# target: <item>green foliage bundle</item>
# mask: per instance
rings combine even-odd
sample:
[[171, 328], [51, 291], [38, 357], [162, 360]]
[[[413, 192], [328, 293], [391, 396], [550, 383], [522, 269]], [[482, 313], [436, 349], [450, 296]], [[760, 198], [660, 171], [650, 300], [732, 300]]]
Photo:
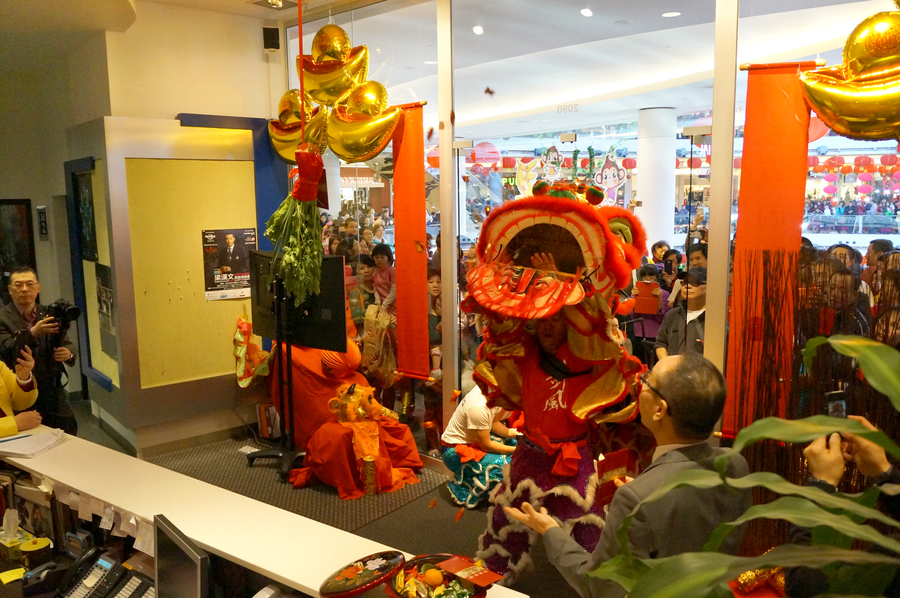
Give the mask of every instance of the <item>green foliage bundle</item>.
[[[324, 252], [319, 225], [319, 212], [315, 201], [298, 202], [289, 194], [267, 222], [265, 234], [273, 243], [275, 257], [281, 250], [282, 254], [280, 273], [284, 281], [286, 293], [294, 298], [295, 305], [299, 306], [310, 293], [314, 295], [320, 293], [321, 271]], [[273, 270], [269, 276], [275, 275]]]

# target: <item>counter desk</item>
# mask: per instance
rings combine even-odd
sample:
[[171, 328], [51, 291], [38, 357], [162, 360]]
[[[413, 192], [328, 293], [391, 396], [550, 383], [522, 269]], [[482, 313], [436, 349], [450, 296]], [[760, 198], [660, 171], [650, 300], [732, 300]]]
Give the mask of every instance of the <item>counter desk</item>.
[[[357, 558], [393, 548], [166, 469], [76, 437], [70, 437], [67, 441], [31, 459], [5, 458], [7, 462], [26, 471], [44, 476], [73, 490], [99, 500], [151, 522], [155, 514], [164, 514], [189, 537], [205, 550], [267, 577], [281, 584], [313, 596], [318, 596], [318, 588], [328, 575]], [[488, 593], [489, 598], [517, 598], [525, 595], [496, 585]], [[381, 589], [366, 594], [384, 595]]]

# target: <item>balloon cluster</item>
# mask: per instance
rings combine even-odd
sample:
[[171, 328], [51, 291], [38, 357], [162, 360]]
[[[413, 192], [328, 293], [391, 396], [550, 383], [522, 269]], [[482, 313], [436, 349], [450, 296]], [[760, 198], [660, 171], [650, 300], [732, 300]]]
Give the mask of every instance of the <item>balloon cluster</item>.
[[[843, 53], [843, 61], [840, 65], [807, 71], [800, 75], [806, 99], [820, 118], [837, 133], [850, 138], [868, 140], [900, 139], [900, 11], [878, 13], [867, 18], [857, 25], [846, 41]], [[900, 9], [900, 0], [894, 0]]]
[[279, 118], [269, 122], [270, 138], [280, 157], [288, 163], [295, 163], [295, 152], [301, 143], [311, 143], [323, 153], [328, 147], [341, 159], [349, 163], [366, 161], [380, 153], [388, 144], [399, 121], [401, 111], [400, 107], [389, 107], [387, 89], [380, 83], [368, 80], [369, 54], [366, 46], [352, 47], [347, 33], [338, 26], [329, 24], [318, 31], [313, 41], [310, 54], [297, 57], [297, 71], [303, 82], [303, 90], [290, 90], [283, 95], [279, 103]]

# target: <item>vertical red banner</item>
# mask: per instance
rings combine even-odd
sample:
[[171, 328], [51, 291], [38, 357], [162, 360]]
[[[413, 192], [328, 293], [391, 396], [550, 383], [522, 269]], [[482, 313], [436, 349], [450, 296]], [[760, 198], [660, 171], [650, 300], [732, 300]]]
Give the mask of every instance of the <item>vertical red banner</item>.
[[405, 107], [393, 139], [394, 176], [393, 181], [393, 207], [395, 230], [396, 288], [398, 371], [417, 376], [428, 376], [431, 370], [429, 361], [428, 328], [427, 273], [428, 261], [425, 245], [426, 233], [423, 111], [421, 106]]
[[810, 111], [803, 97], [799, 75], [800, 71], [815, 67], [814, 62], [750, 66], [749, 70], [743, 146], [740, 198], [736, 233], [726, 374], [728, 394], [723, 423], [723, 433], [732, 435], [761, 415], [783, 415], [789, 391], [793, 342], [793, 297], [797, 287], [796, 261], [799, 250], [805, 197]]

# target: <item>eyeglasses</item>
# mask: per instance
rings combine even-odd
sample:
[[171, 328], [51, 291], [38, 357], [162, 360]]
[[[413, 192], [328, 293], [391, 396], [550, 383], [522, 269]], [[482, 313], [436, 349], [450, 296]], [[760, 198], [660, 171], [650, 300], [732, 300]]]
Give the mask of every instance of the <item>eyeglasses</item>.
[[650, 372], [644, 372], [640, 377], [642, 384], [646, 386], [653, 392], [661, 399], [666, 400], [667, 404], [668, 402], [658, 390], [649, 383], [649, 378]]
[[15, 288], [20, 290], [26, 288], [31, 288], [37, 285], [39, 283], [35, 281], [19, 281], [10, 284]]

